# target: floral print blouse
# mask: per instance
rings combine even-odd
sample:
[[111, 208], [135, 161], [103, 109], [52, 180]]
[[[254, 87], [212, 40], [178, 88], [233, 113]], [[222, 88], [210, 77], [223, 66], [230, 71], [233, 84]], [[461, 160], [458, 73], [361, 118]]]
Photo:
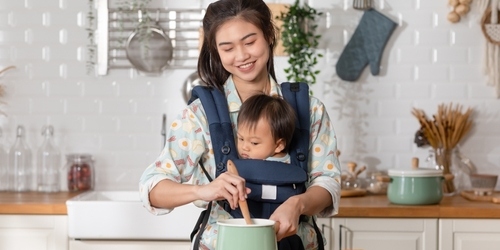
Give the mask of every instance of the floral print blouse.
[[[149, 201], [149, 191], [160, 181], [166, 179], [180, 183], [188, 182], [198, 185], [204, 185], [210, 182], [198, 164], [200, 160], [213, 179], [216, 171], [212, 145], [205, 112], [199, 100], [195, 100], [182, 111], [170, 125], [167, 136], [167, 142], [164, 148], [156, 160], [146, 168], [141, 177], [139, 185], [141, 199], [144, 206], [148, 211], [156, 215], [168, 214], [171, 210], [153, 207]], [[333, 205], [323, 210], [318, 216], [325, 217], [333, 216], [338, 213], [340, 194], [340, 176], [341, 168], [336, 154], [337, 146], [337, 138], [329, 117], [322, 102], [311, 96], [310, 101], [310, 125], [309, 182], [306, 187], [320, 186], [328, 190], [332, 197]], [[200, 249], [215, 250], [217, 236], [217, 220], [232, 218], [229, 214], [214, 201], [209, 220], [200, 241]], [[223, 86], [227, 97], [230, 115], [234, 128], [236, 128], [237, 117], [239, 109], [242, 103], [237, 92], [231, 75]], [[317, 249], [316, 235], [312, 223], [312, 217], [308, 220], [300, 223], [297, 234], [302, 238], [305, 249]], [[276, 82], [270, 77], [271, 87], [271, 95], [281, 95], [281, 90]], [[209, 202], [201, 201], [194, 201], [195, 205], [201, 208], [205, 208]], [[199, 213], [192, 215], [198, 217]]]

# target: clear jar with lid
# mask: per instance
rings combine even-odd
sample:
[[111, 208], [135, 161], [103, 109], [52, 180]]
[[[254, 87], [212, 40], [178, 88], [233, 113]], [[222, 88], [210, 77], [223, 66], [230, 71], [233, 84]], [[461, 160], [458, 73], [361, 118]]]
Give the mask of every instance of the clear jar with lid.
[[89, 154], [66, 154], [67, 162], [66, 166], [67, 172], [67, 177], [68, 191], [77, 191], [92, 190], [94, 187], [94, 162], [92, 156]]

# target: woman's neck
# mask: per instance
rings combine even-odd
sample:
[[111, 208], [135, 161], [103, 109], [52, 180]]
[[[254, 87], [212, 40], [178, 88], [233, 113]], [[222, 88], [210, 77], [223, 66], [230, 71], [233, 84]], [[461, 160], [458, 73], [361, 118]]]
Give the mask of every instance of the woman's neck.
[[270, 91], [270, 81], [268, 76], [266, 74], [266, 76], [251, 82], [244, 82], [240, 80], [242, 79], [233, 79], [235, 86], [235, 87], [242, 102], [243, 102], [250, 97], [256, 94], [264, 93], [269, 95]]

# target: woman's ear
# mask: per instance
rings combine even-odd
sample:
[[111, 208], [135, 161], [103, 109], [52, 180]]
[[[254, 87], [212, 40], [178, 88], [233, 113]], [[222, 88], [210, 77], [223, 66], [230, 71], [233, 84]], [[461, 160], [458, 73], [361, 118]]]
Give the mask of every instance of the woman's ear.
[[285, 140], [281, 139], [278, 139], [278, 141], [276, 143], [275, 153], [280, 153], [284, 150], [286, 145]]

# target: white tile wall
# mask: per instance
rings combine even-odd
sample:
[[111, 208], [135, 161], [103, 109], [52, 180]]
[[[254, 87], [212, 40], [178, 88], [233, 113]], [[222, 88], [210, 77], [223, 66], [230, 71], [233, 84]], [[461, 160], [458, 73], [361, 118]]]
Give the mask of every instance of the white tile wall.
[[[311, 5], [326, 12], [319, 26], [322, 34], [321, 49], [325, 56], [318, 67], [323, 72], [312, 90], [326, 103], [338, 135], [342, 162], [354, 160], [373, 169], [404, 168], [409, 167], [411, 157], [416, 156], [424, 162], [428, 148], [417, 148], [412, 138], [419, 125], [410, 112], [412, 107], [422, 108], [429, 114], [433, 114], [440, 103], [455, 102], [475, 109], [475, 125], [469, 136], [462, 144], [462, 151], [473, 160], [482, 172], [500, 173], [500, 100], [495, 97], [493, 87], [487, 85], [482, 70], [483, 37], [478, 22], [481, 16], [476, 7], [459, 24], [451, 24], [445, 19], [449, 10], [446, 1], [424, 0], [375, 0], [377, 9], [399, 24], [385, 48], [380, 76], [372, 76], [366, 68], [358, 83], [341, 82], [334, 74], [336, 61], [363, 13], [350, 8], [352, 1], [336, 0], [308, 0]], [[184, 105], [181, 91], [184, 80], [191, 71], [186, 69], [166, 71], [161, 77], [144, 77], [131, 70], [110, 70], [108, 75], [98, 77], [87, 75], [85, 64], [87, 39], [85, 14], [88, 8], [86, 0], [28, 0], [22, 1], [0, 0], [0, 67], [14, 65], [18, 68], [0, 76], [0, 83], [7, 91], [0, 109], [8, 114], [0, 118], [0, 125], [4, 132], [1, 141], [7, 148], [13, 143], [15, 127], [20, 124], [26, 125], [28, 142], [34, 152], [41, 142], [40, 130], [44, 124], [54, 124], [56, 141], [63, 153], [82, 152], [93, 154], [96, 159], [97, 189], [135, 189], [142, 170], [155, 159], [160, 150], [161, 115], [165, 112], [170, 121]], [[152, 6], [187, 7], [198, 8], [207, 6], [210, 0], [190, 0], [181, 2], [173, 0], [154, 0]], [[276, 59], [279, 80], [285, 81], [283, 69], [286, 65], [286, 57]], [[267, 2], [292, 3], [293, 0], [268, 0]]]

